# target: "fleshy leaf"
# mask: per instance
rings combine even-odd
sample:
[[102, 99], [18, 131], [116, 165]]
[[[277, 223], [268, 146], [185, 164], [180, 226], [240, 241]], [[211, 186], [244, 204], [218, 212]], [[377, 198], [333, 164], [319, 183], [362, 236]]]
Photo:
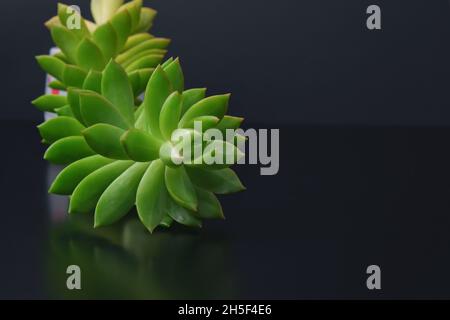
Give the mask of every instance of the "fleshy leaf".
[[149, 68], [153, 68], [157, 66], [163, 60], [164, 56], [165, 55], [155, 54], [150, 54], [144, 56], [133, 62], [126, 67], [126, 70], [128, 73], [139, 69]]
[[172, 198], [168, 197], [167, 200], [167, 211], [170, 217], [179, 223], [190, 227], [195, 227], [199, 228], [203, 226], [202, 225], [201, 220], [200, 220], [194, 216], [191, 212], [184, 208], [178, 205]]
[[183, 92], [184, 88], [184, 77], [180, 62], [178, 58], [171, 63], [167, 66], [163, 68], [172, 85], [174, 90], [176, 90], [181, 93]]
[[129, 37], [123, 49], [123, 51], [126, 51], [142, 43], [147, 40], [149, 40], [153, 38], [153, 36], [147, 33], [139, 33]]
[[120, 128], [127, 129], [129, 126], [128, 122], [125, 119], [115, 107], [108, 101], [103, 97], [95, 92], [85, 91], [80, 91], [80, 106], [81, 114], [83, 118], [85, 123], [89, 126], [99, 123], [104, 123], [119, 127]]
[[138, 25], [135, 29], [134, 32], [138, 33], [139, 32], [147, 32], [151, 27], [154, 19], [157, 13], [156, 11], [150, 8], [142, 8], [140, 14], [140, 20]]
[[129, 157], [135, 161], [141, 162], [145, 162], [154, 160], [159, 157], [159, 150], [161, 145], [161, 141], [157, 140], [152, 136], [144, 131], [137, 129], [131, 129], [124, 134], [121, 138], [122, 145], [126, 152]]
[[46, 55], [40, 55], [42, 56], [37, 56], [36, 59], [38, 63], [45, 72], [60, 80], [64, 79], [63, 78], [63, 74], [65, 67], [65, 63], [59, 59], [52, 56]]
[[109, 61], [113, 57], [115, 56], [118, 50], [118, 36], [114, 28], [111, 23], [105, 23], [97, 28], [93, 34], [94, 41], [101, 51], [105, 60], [105, 61]]
[[38, 128], [42, 138], [48, 143], [52, 143], [63, 138], [71, 136], [81, 136], [81, 131], [85, 128], [80, 122], [75, 119], [70, 117], [61, 116], [49, 120], [38, 126]]
[[181, 167], [173, 168], [167, 167], [165, 174], [165, 183], [168, 191], [173, 200], [178, 204], [183, 207], [190, 210], [195, 211], [197, 210], [198, 203], [196, 191], [184, 167], [180, 166]]
[[182, 101], [181, 95], [177, 92], [173, 92], [167, 99], [163, 105], [161, 111], [160, 115], [159, 124], [162, 135], [166, 140], [170, 140], [173, 131], [177, 129], [178, 123], [181, 115]]
[[152, 162], [143, 177], [139, 185], [136, 200], [136, 205], [139, 217], [142, 222], [150, 232], [153, 232], [155, 228], [159, 225], [167, 213], [166, 206], [168, 196], [164, 181], [165, 166], [160, 159]]
[[127, 119], [129, 123], [134, 123], [134, 96], [132, 88], [127, 75], [121, 66], [114, 61], [110, 61], [103, 73], [102, 84], [101, 82], [102, 90], [102, 95], [117, 108], [123, 117]]
[[71, 136], [59, 140], [52, 144], [47, 150], [43, 158], [55, 164], [69, 164], [82, 158], [90, 156], [95, 154], [93, 150], [88, 146], [84, 138], [80, 136]]
[[172, 87], [169, 80], [164, 72], [160, 66], [154, 72], [151, 77], [147, 86], [144, 102], [144, 110], [146, 119], [148, 123], [151, 134], [160, 139], [162, 138], [162, 136], [159, 125], [159, 120], [161, 109], [165, 101], [172, 91]]
[[132, 1], [124, 4], [117, 10], [120, 12], [126, 9], [129, 13], [131, 18], [131, 26], [132, 26], [131, 30], [133, 31], [138, 27], [140, 19], [140, 14], [142, 7], [142, 0], [134, 0]]
[[52, 38], [54, 42], [61, 50], [69, 60], [73, 63], [76, 61], [76, 54], [78, 45], [80, 40], [74, 33], [70, 32], [67, 28], [60, 26], [53, 26], [51, 29]]
[[88, 213], [93, 211], [99, 199], [106, 188], [120, 175], [134, 163], [131, 161], [116, 161], [93, 172], [83, 179], [75, 189], [70, 200], [69, 213]]
[[72, 65], [66, 65], [63, 74], [63, 79], [62, 79], [67, 87], [72, 87], [81, 88], [87, 76], [87, 72], [80, 68], [76, 66]]
[[112, 25], [116, 33], [117, 37], [117, 51], [116, 53], [120, 52], [127, 41], [128, 38], [131, 33], [131, 29], [132, 27], [131, 23], [131, 18], [129, 12], [126, 10], [116, 14], [112, 19], [111, 21], [111, 25]]
[[206, 88], [196, 88], [194, 89], [190, 89], [183, 92], [183, 103], [182, 114], [183, 114], [195, 104], [200, 101], [204, 99], [206, 94]]
[[105, 157], [121, 160], [125, 160], [129, 159], [126, 153], [120, 142], [120, 137], [126, 132], [122, 129], [111, 125], [100, 123], [102, 124], [97, 124], [88, 128], [83, 131], [83, 136], [85, 137], [86, 141], [91, 148], [97, 153]]
[[52, 111], [56, 108], [59, 108], [64, 106], [67, 105], [67, 98], [63, 96], [55, 95], [44, 95], [32, 101], [32, 104], [42, 111]]
[[84, 81], [83, 85], [83, 89], [93, 91], [98, 93], [101, 94], [101, 87], [102, 73], [94, 70], [91, 70], [88, 74]]
[[117, 11], [123, 4], [124, 0], [91, 0], [91, 11], [95, 21], [98, 24], [102, 24], [109, 20]]
[[198, 199], [199, 204], [197, 212], [193, 213], [196, 217], [204, 219], [225, 219], [221, 205], [219, 201], [216, 196], [212, 193], [199, 188], [196, 189], [197, 193]]
[[170, 39], [162, 38], [152, 38], [150, 39], [145, 41], [126, 51], [121, 54], [116, 58], [116, 62], [120, 64], [128, 60], [144, 51], [154, 49], [165, 49], [170, 43]]
[[77, 161], [64, 168], [55, 179], [52, 184], [49, 191], [50, 193], [62, 195], [70, 195], [75, 189], [80, 182], [88, 175], [98, 169], [115, 161], [98, 155], [94, 155]]
[[77, 48], [76, 55], [78, 64], [85, 70], [89, 70], [93, 69], [99, 71], [103, 70], [105, 63], [105, 59], [99, 47], [93, 42], [88, 38], [84, 38], [80, 43]]
[[149, 165], [148, 163], [136, 163], [130, 167], [123, 173], [111, 184], [108, 187], [101, 196], [97, 204], [95, 214], [95, 227], [97, 227], [109, 225], [117, 221], [127, 214], [135, 204], [137, 189], [144, 173]]
[[228, 104], [230, 96], [229, 93], [225, 95], [218, 95], [209, 97], [202, 100], [198, 102], [186, 111], [179, 123], [179, 127], [182, 128], [191, 120], [198, 117], [203, 116], [214, 116], [220, 119], [225, 115], [228, 109]]
[[228, 194], [238, 192], [245, 190], [245, 188], [234, 171], [228, 168], [223, 169], [219, 170], [207, 170], [199, 168], [194, 168], [186, 167], [186, 170], [192, 182], [197, 186], [205, 190], [218, 194]]

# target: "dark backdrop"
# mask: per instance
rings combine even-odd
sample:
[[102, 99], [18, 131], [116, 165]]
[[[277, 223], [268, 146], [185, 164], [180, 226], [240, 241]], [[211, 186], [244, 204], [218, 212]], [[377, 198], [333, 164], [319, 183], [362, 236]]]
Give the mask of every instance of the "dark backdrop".
[[[232, 112], [246, 117], [248, 122], [274, 125], [283, 124], [315, 124], [319, 123], [389, 125], [450, 125], [450, 98], [448, 94], [450, 67], [450, 7], [448, 1], [404, 0], [388, 1], [284, 0], [270, 1], [248, 0], [235, 1], [225, 0], [156, 0], [144, 2], [160, 11], [154, 30], [155, 34], [172, 38], [171, 54], [181, 57], [189, 86], [208, 86], [212, 93], [229, 91], [233, 93]], [[56, 12], [56, 0], [18, 0], [3, 3], [0, 33], [2, 41], [1, 59], [3, 68], [1, 83], [2, 118], [11, 119], [22, 118], [39, 120], [41, 115], [28, 102], [43, 93], [44, 77], [32, 56], [48, 52], [52, 40], [42, 23]], [[379, 4], [382, 10], [382, 31], [368, 31], [365, 25], [366, 9], [369, 4]], [[89, 12], [87, 0], [73, 0], [68, 4], [79, 4], [84, 12]]]

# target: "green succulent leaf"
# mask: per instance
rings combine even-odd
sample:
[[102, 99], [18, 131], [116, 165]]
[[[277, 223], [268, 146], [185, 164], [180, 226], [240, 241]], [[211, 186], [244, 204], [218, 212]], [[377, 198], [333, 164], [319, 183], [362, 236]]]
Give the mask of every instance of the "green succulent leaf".
[[209, 97], [202, 100], [198, 102], [187, 110], [180, 121], [179, 126], [181, 128], [185, 127], [185, 125], [195, 118], [203, 116], [214, 116], [222, 120], [228, 109], [228, 104], [230, 96], [229, 93], [225, 95], [218, 95]]
[[77, 48], [79, 44], [80, 40], [75, 34], [66, 28], [61, 26], [53, 26], [51, 29], [51, 35], [54, 42], [61, 50], [68, 59], [72, 63], [76, 62], [76, 56]]
[[52, 163], [57, 164], [69, 164], [80, 159], [96, 154], [88, 145], [83, 137], [79, 136], [71, 136], [59, 140], [52, 144], [47, 150], [44, 156], [44, 159]]
[[164, 103], [161, 109], [159, 121], [159, 125], [163, 138], [170, 141], [173, 131], [177, 129], [178, 123], [181, 115], [182, 101], [182, 96], [177, 92], [173, 92], [167, 99]]
[[91, 70], [88, 74], [84, 81], [83, 86], [82, 88], [85, 90], [89, 90], [101, 94], [101, 89], [102, 73], [94, 70]]
[[149, 125], [149, 130], [151, 134], [160, 139], [163, 137], [160, 130], [159, 121], [161, 109], [164, 103], [173, 90], [169, 80], [164, 72], [161, 67], [157, 67], [150, 79], [147, 87], [144, 102], [143, 101], [145, 116], [147, 121]]
[[127, 41], [128, 38], [131, 33], [132, 25], [131, 17], [128, 11], [126, 10], [116, 14], [111, 20], [111, 24], [113, 27], [116, 33], [117, 37], [117, 53], [121, 51]]
[[74, 191], [77, 186], [86, 176], [100, 168], [113, 162], [115, 160], [109, 159], [98, 155], [94, 155], [77, 161], [64, 168], [55, 179], [50, 188], [49, 192], [54, 194], [65, 195], [70, 195]]
[[84, 38], [80, 43], [77, 48], [76, 55], [78, 65], [84, 69], [89, 70], [93, 69], [99, 71], [103, 70], [105, 63], [105, 59], [99, 47], [92, 41], [88, 38]]
[[66, 65], [63, 74], [63, 79], [62, 79], [67, 87], [72, 87], [81, 88], [87, 76], [87, 72], [80, 68], [76, 66], [72, 65]]
[[105, 190], [114, 180], [134, 163], [131, 161], [116, 161], [112, 163], [102, 167], [96, 170], [87, 176], [78, 184], [73, 193], [70, 200], [69, 213], [88, 213], [94, 211], [95, 208], [98, 201]]
[[66, 105], [66, 106], [61, 107], [54, 110], [57, 115], [60, 116], [73, 117], [71, 118], [75, 117], [73, 113], [72, 112], [70, 105]]
[[123, 173], [110, 185], [108, 187], [101, 196], [97, 204], [95, 212], [95, 227], [99, 227], [109, 225], [117, 221], [126, 215], [131, 209], [135, 205], [137, 189], [144, 173], [149, 165], [148, 163], [136, 163], [130, 167]]
[[89, 35], [89, 31], [84, 20], [79, 13], [75, 12], [72, 8], [72, 11], [67, 5], [60, 3], [58, 3], [58, 15], [61, 25], [65, 26], [69, 28], [70, 21], [69, 20], [74, 18], [74, 14], [78, 15], [78, 19], [80, 20], [80, 28], [75, 28], [70, 30], [73, 34], [79, 38], [81, 38]]
[[150, 50], [153, 49], [166, 49], [167, 47], [170, 43], [170, 39], [162, 38], [152, 38], [150, 39], [145, 41], [135, 46], [124, 52], [118, 56], [117, 55], [116, 61], [120, 64], [128, 60], [144, 51]]
[[126, 132], [122, 129], [108, 124], [100, 123], [85, 129], [82, 133], [86, 140], [89, 146], [97, 153], [105, 157], [121, 160], [128, 160], [129, 158], [125, 152], [124, 148], [122, 146], [120, 138]]
[[132, 1], [124, 4], [117, 10], [120, 12], [126, 10], [129, 12], [131, 19], [131, 26], [132, 26], [131, 30], [135, 31], [139, 24], [140, 20], [140, 13], [142, 8], [142, 4], [143, 4], [142, 0], [134, 0]]
[[224, 219], [223, 210], [219, 201], [215, 195], [211, 192], [204, 190], [200, 188], [196, 188], [199, 206], [198, 207], [198, 211], [194, 213], [196, 217], [203, 219]]
[[49, 87], [52, 89], [59, 90], [66, 90], [66, 89], [65, 85], [61, 82], [57, 80], [55, 80], [49, 83]]
[[219, 123], [218, 123], [216, 128], [220, 130], [221, 132], [225, 134], [226, 133], [226, 129], [232, 129], [234, 130], [239, 129], [244, 119], [239, 117], [234, 117], [226, 115], [225, 115]]
[[119, 46], [118, 40], [119, 41], [117, 33], [111, 23], [106, 23], [96, 28], [93, 34], [93, 39], [96, 44], [100, 49], [106, 62], [108, 61], [115, 56], [118, 50]]
[[65, 63], [59, 59], [55, 57], [47, 55], [40, 55], [42, 56], [37, 56], [36, 59], [41, 68], [47, 73], [59, 80], [62, 80], [65, 67]]
[[152, 27], [153, 21], [157, 13], [156, 11], [150, 8], [142, 8], [140, 14], [140, 20], [138, 25], [133, 32], [137, 33], [142, 32], [147, 32]]
[[186, 170], [190, 178], [194, 185], [208, 191], [212, 192], [216, 194], [227, 194], [239, 192], [245, 190], [245, 188], [234, 171], [228, 168], [223, 169], [219, 170], [207, 170], [199, 168], [194, 168], [186, 167]]
[[186, 128], [195, 128], [195, 125], [201, 124], [201, 127], [203, 131], [204, 131], [217, 126], [220, 120], [220, 119], [214, 116], [200, 116], [189, 121], [183, 126]]
[[206, 88], [196, 88], [194, 89], [190, 89], [183, 92], [183, 100], [182, 115], [195, 104], [204, 99], [206, 94]]
[[125, 129], [129, 128], [129, 124], [126, 119], [122, 116], [118, 109], [102, 96], [94, 92], [88, 91], [79, 91], [80, 99], [80, 109], [82, 117], [87, 125], [90, 126], [94, 125], [98, 123], [103, 123], [110, 124], [117, 127]]
[[85, 128], [80, 122], [73, 118], [64, 116], [60, 116], [49, 120], [38, 126], [39, 131], [41, 136], [46, 142], [51, 143], [66, 137], [73, 136], [81, 136], [81, 133]]
[[190, 211], [178, 205], [174, 200], [169, 197], [167, 199], [167, 211], [170, 217], [177, 222], [183, 225], [200, 228], [202, 227], [202, 223], [200, 219], [196, 218]]
[[127, 75], [123, 69], [115, 61], [110, 61], [103, 73], [103, 76], [101, 84], [103, 96], [116, 107], [124, 118], [128, 120], [129, 123], [134, 123], [134, 96], [132, 88]]
[[132, 48], [142, 43], [147, 40], [149, 40], [153, 38], [153, 36], [147, 33], [139, 33], [129, 37], [126, 42], [122, 51], [122, 52], [127, 51]]
[[95, 21], [98, 24], [102, 24], [109, 20], [117, 11], [123, 4], [124, 0], [91, 0], [91, 11]]
[[32, 104], [42, 111], [54, 111], [54, 109], [59, 108], [65, 106], [68, 102], [66, 97], [65, 96], [53, 95], [44, 95], [32, 101]]
[[173, 200], [178, 204], [183, 207], [192, 211], [197, 211], [198, 201], [196, 191], [184, 167], [180, 166], [181, 167], [173, 168], [167, 167], [165, 173], [165, 183], [168, 191]]
[[160, 225], [167, 213], [166, 206], [168, 196], [164, 181], [165, 166], [161, 160], [156, 160], [151, 163], [144, 175], [139, 185], [136, 198], [136, 205], [139, 217], [142, 222], [150, 232], [153, 232], [158, 225]]
[[153, 68], [157, 66], [163, 60], [164, 56], [163, 54], [148, 54], [150, 55], [146, 55], [131, 63], [125, 68], [128, 73], [137, 70], [147, 68]]
[[180, 62], [178, 58], [171, 63], [165, 67], [164, 66], [164, 70], [172, 85], [174, 90], [176, 90], [181, 93], [183, 92], [184, 88], [184, 77]]
[[70, 107], [72, 113], [75, 117], [80, 123], [85, 124], [84, 119], [82, 118], [80, 106], [80, 90], [73, 88], [69, 88], [67, 92], [67, 99], [69, 103]]
[[162, 143], [161, 141], [156, 139], [151, 135], [144, 131], [137, 129], [131, 129], [124, 134], [121, 138], [121, 142], [124, 149], [126, 153], [132, 160], [140, 162], [146, 162], [158, 159], [160, 147]]

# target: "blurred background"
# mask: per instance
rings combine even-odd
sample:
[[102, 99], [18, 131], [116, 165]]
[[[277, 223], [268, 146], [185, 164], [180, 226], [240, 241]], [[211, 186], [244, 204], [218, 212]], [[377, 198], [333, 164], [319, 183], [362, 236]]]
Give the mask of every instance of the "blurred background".
[[[0, 193], [2, 201], [0, 231], [0, 298], [156, 298], [160, 299], [233, 298], [260, 299], [363, 298], [450, 298], [450, 153], [447, 146], [450, 138], [450, 6], [447, 0], [346, 1], [326, 0], [286, 0], [268, 1], [246, 0], [146, 0], [145, 4], [160, 11], [152, 31], [155, 35], [173, 38], [169, 54], [181, 57], [188, 87], [208, 86], [210, 94], [233, 92], [230, 114], [245, 116], [245, 127], [280, 128], [280, 173], [274, 177], [261, 177], [257, 166], [239, 166], [237, 170], [248, 191], [221, 198], [227, 221], [206, 223], [203, 230], [187, 230], [181, 227], [151, 236], [137, 223], [135, 213], [113, 228], [93, 230], [91, 216], [68, 218], [65, 198], [47, 195], [48, 181], [59, 171], [41, 159], [45, 149], [35, 128], [43, 116], [29, 102], [44, 93], [45, 76], [32, 57], [49, 52], [52, 42], [44, 22], [56, 13], [56, 0], [19, 0], [2, 2], [0, 24], [2, 76], [0, 80], [2, 155], [0, 159]], [[65, 288], [66, 268], [70, 264], [80, 264], [84, 276], [82, 292], [70, 292]], [[382, 272], [382, 291], [369, 291], [366, 287], [366, 267], [372, 264], [380, 265]], [[382, 12], [382, 31], [369, 31], [366, 27], [366, 8], [372, 4], [380, 5]], [[66, 3], [79, 5], [84, 15], [89, 15], [89, 0], [76, 0]]]

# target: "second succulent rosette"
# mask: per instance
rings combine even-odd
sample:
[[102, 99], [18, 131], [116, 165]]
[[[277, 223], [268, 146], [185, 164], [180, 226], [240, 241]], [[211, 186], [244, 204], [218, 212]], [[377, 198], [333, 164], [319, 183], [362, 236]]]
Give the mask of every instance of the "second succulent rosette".
[[[123, 67], [114, 61], [110, 61], [106, 68], [81, 89], [73, 89], [66, 108], [66, 114], [50, 120], [39, 126], [43, 141], [50, 145], [44, 157], [52, 163], [67, 165], [52, 183], [50, 193], [70, 195], [70, 213], [95, 213], [95, 227], [110, 225], [119, 220], [136, 207], [139, 218], [149, 231], [153, 232], [158, 226], [170, 226], [174, 221], [187, 226], [200, 227], [203, 219], [220, 219], [224, 217], [220, 203], [216, 195], [242, 191], [244, 187], [230, 166], [238, 161], [243, 155], [236, 144], [242, 137], [238, 135], [226, 140], [226, 130], [239, 128], [243, 119], [227, 115], [230, 94], [206, 97], [206, 89], [201, 88], [185, 90], [183, 73], [178, 59], [171, 59], [155, 68], [146, 87], [144, 101], [137, 108], [132, 82]], [[211, 135], [209, 128], [214, 130], [219, 135]]]

